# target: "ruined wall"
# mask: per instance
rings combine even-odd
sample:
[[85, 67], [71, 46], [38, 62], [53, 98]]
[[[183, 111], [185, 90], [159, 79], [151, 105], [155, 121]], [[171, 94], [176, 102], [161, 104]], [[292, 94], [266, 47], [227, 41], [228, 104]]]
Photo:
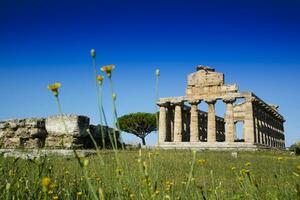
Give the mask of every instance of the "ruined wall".
[[[90, 148], [94, 148], [94, 145], [88, 132], [89, 131], [94, 138], [98, 146], [102, 146], [102, 141], [101, 126], [90, 125], [90, 121], [88, 117], [84, 116], [70, 115], [59, 116], [51, 116], [47, 118], [37, 118], [17, 119], [4, 121], [0, 121], [0, 148], [36, 148], [67, 149], [74, 148], [79, 149]], [[113, 135], [114, 129], [104, 126], [103, 127], [103, 135], [107, 147], [111, 146], [109, 135]], [[119, 138], [119, 133], [116, 131], [117, 138]]]
[[31, 118], [27, 119], [18, 119], [5, 121], [1, 121], [0, 124], [0, 145], [5, 148], [23, 147], [26, 148], [36, 148], [43, 147], [45, 143], [45, 139], [47, 135], [47, 133], [45, 127], [45, 119], [43, 118]]

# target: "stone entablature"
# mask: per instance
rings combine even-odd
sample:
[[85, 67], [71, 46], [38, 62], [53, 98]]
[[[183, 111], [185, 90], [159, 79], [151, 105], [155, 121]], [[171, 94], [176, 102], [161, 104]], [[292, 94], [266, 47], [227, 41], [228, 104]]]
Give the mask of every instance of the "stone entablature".
[[[94, 144], [88, 132], [89, 131], [94, 138], [97, 144], [100, 146], [102, 145], [101, 134], [101, 130], [100, 126], [91, 125], [89, 117], [74, 115], [58, 115], [54, 116], [51, 116], [47, 118], [35, 118], [17, 119], [2, 121], [0, 121], [0, 148], [35, 148], [66, 149], [75, 148], [77, 149], [94, 148]], [[109, 139], [108, 134], [113, 134], [113, 129], [105, 126], [101, 129], [103, 130], [105, 139]], [[108, 147], [110, 142], [105, 141]]]
[[[243, 134], [243, 139], [244, 143], [261, 145], [270, 147], [285, 148], [284, 133], [283, 123], [286, 121], [278, 111], [278, 106], [266, 103], [251, 92], [238, 92], [238, 84], [225, 84], [223, 73], [216, 72], [211, 68], [203, 66], [197, 66], [197, 72], [193, 73], [188, 76], [188, 83], [185, 96], [162, 98], [156, 103], [160, 108], [159, 135], [159, 144], [167, 145], [173, 143], [179, 144], [183, 142], [189, 142], [192, 144], [202, 142], [214, 143], [219, 142], [236, 143], [236, 123], [240, 121], [244, 123]], [[226, 106], [226, 112], [224, 118], [217, 117], [215, 113], [215, 103], [220, 99]], [[204, 112], [198, 110], [199, 103], [205, 103], [208, 107], [208, 113], [204, 114]], [[245, 100], [240, 103], [236, 103], [237, 98]]]

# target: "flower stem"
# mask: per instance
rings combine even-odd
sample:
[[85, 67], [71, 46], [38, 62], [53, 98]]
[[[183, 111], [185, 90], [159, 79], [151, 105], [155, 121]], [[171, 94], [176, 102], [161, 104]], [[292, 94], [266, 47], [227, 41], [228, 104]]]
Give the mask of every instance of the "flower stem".
[[[159, 111], [158, 113], [158, 108], [156, 104], [157, 100], [158, 102], [159, 96], [159, 77], [160, 76], [156, 75], [156, 79], [155, 94], [155, 105], [154, 103], [155, 108], [156, 124], [156, 128], [157, 128], [156, 132], [158, 132], [159, 124], [159, 120], [158, 115]], [[159, 140], [158, 142], [159, 139], [157, 139], [157, 144], [159, 144]]]
[[[85, 177], [86, 177], [86, 181], [91, 192], [94, 198], [94, 199], [98, 199], [98, 198], [92, 186], [90, 181], [87, 176], [88, 175], [86, 170], [81, 162], [79, 157], [75, 149], [73, 148], [72, 148], [74, 155], [77, 160], [79, 164], [83, 169]], [[58, 97], [58, 95], [54, 96], [56, 97], [57, 107], [58, 105], [58, 111], [61, 117], [61, 119], [63, 123], [65, 128], [65, 132], [69, 135], [69, 132], [66, 124], [64, 118], [63, 120], [63, 115], [61, 107], [60, 101]]]
[[186, 186], [186, 192], [188, 192], [188, 190], [193, 174], [194, 168], [196, 157], [196, 152], [194, 149], [193, 154], [193, 158], [190, 171], [188, 179]]
[[[99, 93], [100, 97], [99, 110], [100, 108], [99, 112], [100, 120], [100, 128], [102, 140], [102, 147], [103, 149], [107, 148], [105, 146], [105, 136], [103, 128], [103, 124], [102, 113], [104, 114], [103, 104], [102, 91], [103, 89], [102, 84], [103, 83], [99, 84], [99, 89], [100, 89]], [[105, 121], [106, 123], [106, 120]]]
[[[117, 113], [116, 109], [115, 100], [113, 96], [114, 94], [113, 87], [113, 83], [111, 77], [109, 77], [110, 87], [111, 94], [112, 100], [112, 104], [113, 120], [114, 136], [114, 141], [115, 145], [114, 143], [116, 149], [118, 148], [117, 146], [117, 142], [116, 133], [115, 129], [118, 129], [116, 130], [120, 133], [119, 124], [117, 118]], [[121, 136], [119, 135], [119, 136], [120, 138]]]
[[105, 149], [105, 143], [104, 134], [103, 125], [102, 114], [104, 114], [102, 102], [102, 84], [99, 86], [98, 82], [96, 78], [97, 75], [96, 60], [94, 56], [92, 59], [93, 70], [94, 72], [94, 77], [96, 89], [96, 95], [98, 107], [98, 112], [100, 123], [100, 128], [102, 140], [102, 148]]

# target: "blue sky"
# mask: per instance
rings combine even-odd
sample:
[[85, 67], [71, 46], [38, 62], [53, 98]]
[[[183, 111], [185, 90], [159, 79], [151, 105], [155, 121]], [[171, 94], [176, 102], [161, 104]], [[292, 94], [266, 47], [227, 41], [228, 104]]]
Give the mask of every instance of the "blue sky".
[[[113, 0], [107, 1], [46, 1], [30, 0], [26, 1], [2, 0], [0, 6], [0, 78], [1, 90], [0, 119], [52, 115], [57, 113], [54, 99], [46, 88], [47, 84], [57, 81], [62, 82], [61, 99], [64, 112], [88, 115], [93, 123], [98, 123], [93, 75], [89, 50], [94, 47], [97, 51], [97, 62], [99, 66], [113, 63], [117, 66], [113, 76], [115, 90], [118, 96], [117, 103], [119, 115], [140, 111], [153, 112], [155, 108], [154, 104], [155, 68], [161, 68], [160, 97], [184, 95], [186, 84], [186, 76], [194, 71], [196, 65], [201, 64], [215, 67], [217, 71], [224, 72], [227, 83], [238, 83], [242, 91], [252, 91], [267, 102], [280, 105], [280, 111], [285, 117], [286, 140], [288, 145], [300, 138], [300, 124], [298, 119], [300, 107], [299, 101], [300, 43], [300, 1], [190, 1], [168, 1], [130, 1]], [[104, 94], [104, 103], [108, 119], [112, 118], [109, 92], [106, 80]], [[146, 139], [149, 144], [156, 143], [156, 135], [152, 134]], [[224, 115], [223, 104], [217, 103], [218, 115]], [[139, 140], [126, 134], [123, 139], [128, 142]], [[199, 107], [205, 108], [204, 104]]]

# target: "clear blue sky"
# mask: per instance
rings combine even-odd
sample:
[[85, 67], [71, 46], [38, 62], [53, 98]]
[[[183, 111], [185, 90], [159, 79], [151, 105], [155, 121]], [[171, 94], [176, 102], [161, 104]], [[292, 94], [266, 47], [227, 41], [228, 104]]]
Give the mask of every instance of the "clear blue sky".
[[[115, 89], [118, 96], [117, 103], [119, 115], [140, 111], [154, 112], [154, 104], [155, 68], [161, 68], [160, 97], [184, 95], [187, 75], [195, 70], [194, 67], [199, 64], [211, 66], [225, 73], [227, 83], [238, 83], [242, 91], [252, 91], [267, 102], [280, 105], [280, 111], [285, 117], [286, 140], [288, 145], [300, 138], [299, 103], [300, 95], [299, 91], [300, 81], [300, 0], [268, 1], [196, 1], [185, 0], [159, 1], [155, 0], [135, 1], [112, 0], [100, 1], [81, 1], [77, 0], [67, 1], [30, 0], [24, 1], [0, 0], [0, 83], [1, 87], [0, 120], [12, 118], [53, 115], [57, 113], [54, 98], [46, 88], [47, 84], [57, 81], [62, 82], [61, 98], [64, 112], [90, 116], [92, 123], [98, 123], [94, 82], [89, 50], [94, 47], [97, 51], [97, 61], [99, 66], [113, 63], [117, 66], [113, 76]], [[108, 86], [106, 80], [104, 103], [108, 118], [112, 119]], [[156, 143], [156, 135], [152, 134], [147, 140], [150, 145]], [[220, 102], [218, 115], [225, 114]], [[125, 141], [133, 141], [137, 138], [124, 136]]]

